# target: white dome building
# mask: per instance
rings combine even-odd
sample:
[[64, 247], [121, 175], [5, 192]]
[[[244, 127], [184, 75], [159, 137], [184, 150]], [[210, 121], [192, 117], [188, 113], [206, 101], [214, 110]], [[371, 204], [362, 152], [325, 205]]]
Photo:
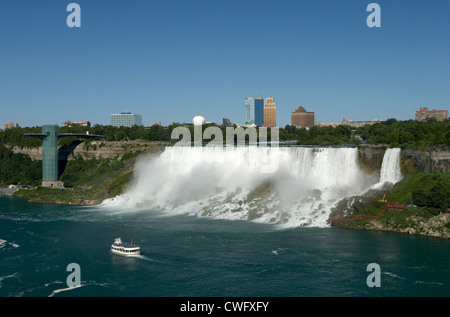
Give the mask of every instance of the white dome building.
[[192, 121], [194, 126], [199, 125], [203, 125], [205, 122], [205, 118], [202, 116], [195, 116]]

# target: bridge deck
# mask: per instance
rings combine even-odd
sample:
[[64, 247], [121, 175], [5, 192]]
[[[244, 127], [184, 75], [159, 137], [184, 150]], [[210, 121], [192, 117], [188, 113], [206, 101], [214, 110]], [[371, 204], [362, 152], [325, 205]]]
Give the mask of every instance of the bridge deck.
[[[62, 134], [57, 134], [57, 135], [58, 138], [69, 137], [84, 138], [89, 139], [102, 139], [105, 137], [101, 135], [86, 134], [66, 133], [60, 133]], [[39, 138], [43, 139], [49, 135], [48, 133], [25, 133], [25, 136]]]

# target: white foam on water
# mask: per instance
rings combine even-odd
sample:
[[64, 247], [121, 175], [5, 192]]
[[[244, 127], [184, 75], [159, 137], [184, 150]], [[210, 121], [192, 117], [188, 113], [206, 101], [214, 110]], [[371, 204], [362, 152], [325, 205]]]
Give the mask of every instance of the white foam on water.
[[6, 276], [0, 276], [0, 289], [2, 286], [2, 281], [9, 278], [16, 278], [21, 275], [17, 272], [14, 273]]
[[[354, 148], [274, 147], [169, 147], [159, 156], [142, 156], [137, 162], [134, 169], [134, 177], [124, 194], [102, 202], [101, 207], [122, 212], [129, 212], [135, 210], [146, 210], [161, 211], [167, 214], [184, 214], [234, 220], [251, 220], [268, 223], [274, 223], [284, 227], [307, 226], [325, 227], [331, 210], [341, 198], [362, 194], [377, 182], [359, 168], [357, 160], [358, 150]], [[390, 171], [383, 172], [383, 179], [387, 179]], [[390, 159], [388, 164], [397, 164], [395, 159]]]
[[20, 245], [15, 243], [16, 242], [8, 242], [7, 240], [1, 239], [0, 240], [0, 249], [1, 249], [9, 245], [10, 246], [14, 247], [12, 248], [16, 248], [20, 247]]
[[83, 286], [85, 286], [81, 284], [77, 286], [73, 286], [65, 288], [57, 289], [53, 291], [52, 292], [48, 297], [52, 297], [56, 294], [61, 292], [68, 291], [79, 288]]

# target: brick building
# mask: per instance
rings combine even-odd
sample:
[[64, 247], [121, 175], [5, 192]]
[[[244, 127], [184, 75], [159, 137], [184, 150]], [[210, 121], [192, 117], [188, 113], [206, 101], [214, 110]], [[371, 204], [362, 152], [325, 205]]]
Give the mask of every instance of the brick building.
[[300, 106], [295, 111], [291, 113], [291, 125], [299, 127], [304, 127], [306, 128], [313, 127], [315, 119], [314, 118], [314, 112], [307, 112], [304, 107]]
[[436, 118], [437, 121], [442, 121], [446, 119], [448, 119], [448, 110], [430, 110], [429, 111], [427, 107], [421, 107], [420, 110], [415, 112], [415, 120], [420, 121], [424, 121], [427, 119], [432, 118]]

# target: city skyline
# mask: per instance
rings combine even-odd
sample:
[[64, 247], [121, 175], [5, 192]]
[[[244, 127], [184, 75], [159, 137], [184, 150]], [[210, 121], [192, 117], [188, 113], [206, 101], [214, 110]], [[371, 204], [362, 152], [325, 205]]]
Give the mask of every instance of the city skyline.
[[[414, 119], [414, 113], [421, 107], [448, 109], [450, 74], [450, 35], [450, 22], [446, 15], [450, 4], [440, 1], [395, 1], [375, 1], [381, 6], [381, 28], [368, 28], [366, 6], [371, 2], [287, 1], [280, 4], [270, 1], [169, 1], [161, 3], [138, 1], [132, 6], [125, 1], [77, 1], [81, 8], [81, 28], [69, 28], [66, 24], [66, 4], [56, 0], [34, 3], [19, 0], [0, 4], [0, 27], [2, 35], [0, 66], [0, 101], [2, 122], [16, 122], [21, 126], [40, 126], [46, 124], [61, 124], [73, 120], [88, 120], [93, 124], [109, 124], [109, 114], [129, 110], [142, 115], [144, 126], [158, 121], [165, 125], [175, 122], [185, 123], [200, 114], [208, 121], [220, 123], [225, 116], [235, 123], [245, 123], [241, 101], [250, 96], [274, 96], [277, 106], [277, 125], [282, 127], [290, 123], [292, 111], [302, 105], [315, 112], [317, 122], [339, 122], [343, 119], [364, 120], [396, 118], [400, 120]], [[272, 23], [264, 23], [269, 16]]]

